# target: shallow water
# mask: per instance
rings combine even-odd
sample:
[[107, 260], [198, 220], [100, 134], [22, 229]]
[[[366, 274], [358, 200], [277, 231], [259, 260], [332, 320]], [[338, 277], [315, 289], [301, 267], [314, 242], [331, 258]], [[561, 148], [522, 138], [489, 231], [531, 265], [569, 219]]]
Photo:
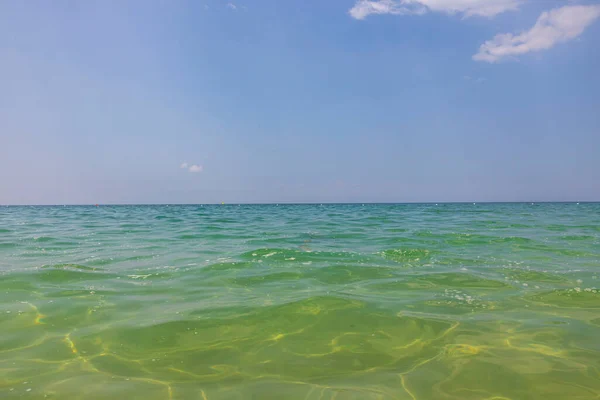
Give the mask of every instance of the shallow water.
[[600, 204], [527, 204], [128, 206], [0, 207], [0, 398], [53, 399], [419, 399], [498, 399], [600, 399], [600, 290]]

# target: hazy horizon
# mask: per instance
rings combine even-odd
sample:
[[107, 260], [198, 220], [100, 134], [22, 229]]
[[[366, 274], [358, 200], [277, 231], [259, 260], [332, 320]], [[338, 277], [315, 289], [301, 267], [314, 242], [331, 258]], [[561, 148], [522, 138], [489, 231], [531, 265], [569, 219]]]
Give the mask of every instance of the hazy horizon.
[[593, 204], [600, 203], [600, 201], [591, 200], [577, 201], [545, 201], [482, 201], [478, 202], [466, 201], [442, 201], [434, 202], [430, 201], [418, 202], [281, 202], [259, 203], [249, 203], [239, 202], [227, 203], [223, 202], [219, 203], [101, 203], [95, 204], [91, 203], [53, 204], [0, 204], [0, 206], [9, 207], [72, 207], [121, 206], [224, 206], [238, 206], [261, 205], [269, 206], [290, 205], [358, 205], [366, 206], [367, 205], [440, 205], [463, 204], [530, 204], [534, 205], [539, 204]]

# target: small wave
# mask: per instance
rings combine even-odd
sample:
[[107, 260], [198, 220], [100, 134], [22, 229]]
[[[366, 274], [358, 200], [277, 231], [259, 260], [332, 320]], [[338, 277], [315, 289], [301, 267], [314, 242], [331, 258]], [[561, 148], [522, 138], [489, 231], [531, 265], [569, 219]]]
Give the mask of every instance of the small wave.
[[98, 270], [97, 268], [89, 267], [83, 265], [75, 264], [56, 264], [52, 265], [44, 265], [40, 268], [45, 269], [51, 269], [72, 270], [79, 270], [90, 271], [94, 271]]
[[567, 236], [562, 236], [559, 238], [565, 241], [582, 241], [597, 240], [600, 238], [596, 236], [586, 235], [565, 235]]
[[384, 258], [397, 262], [402, 263], [411, 263], [423, 261], [428, 260], [431, 256], [431, 251], [427, 249], [416, 248], [414, 249], [392, 249], [383, 251], [381, 254]]
[[57, 239], [52, 237], [46, 236], [41, 236], [39, 237], [33, 237], [33, 241], [34, 240], [37, 242], [45, 243], [50, 242], [57, 240]]
[[469, 288], [492, 289], [512, 287], [503, 281], [485, 278], [469, 273], [431, 273], [433, 274], [420, 275], [414, 280], [430, 283], [440, 287]]
[[558, 289], [535, 294], [525, 297], [530, 301], [544, 305], [561, 308], [594, 309], [600, 309], [600, 291], [596, 289], [575, 287], [570, 289]]

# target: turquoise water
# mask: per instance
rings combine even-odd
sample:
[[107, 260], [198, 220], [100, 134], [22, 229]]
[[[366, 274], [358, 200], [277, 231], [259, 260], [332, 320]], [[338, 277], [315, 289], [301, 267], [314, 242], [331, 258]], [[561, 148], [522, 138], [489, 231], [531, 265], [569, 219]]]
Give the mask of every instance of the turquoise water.
[[408, 400], [447, 399], [600, 399], [600, 228], [600, 204], [527, 204], [120, 206], [0, 207], [0, 398], [5, 399], [404, 399]]

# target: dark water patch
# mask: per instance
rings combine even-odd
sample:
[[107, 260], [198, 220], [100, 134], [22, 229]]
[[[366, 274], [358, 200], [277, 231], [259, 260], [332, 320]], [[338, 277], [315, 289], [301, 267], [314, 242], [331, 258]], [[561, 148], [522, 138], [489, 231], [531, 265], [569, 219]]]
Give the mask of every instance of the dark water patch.
[[441, 314], [447, 317], [453, 318], [469, 316], [474, 314], [476, 312], [497, 312], [505, 310], [505, 308], [502, 303], [491, 301], [474, 300], [467, 295], [459, 295], [459, 299], [454, 296], [450, 297], [442, 297], [434, 299], [424, 300], [421, 304], [417, 304], [416, 307], [434, 315]]
[[409, 291], [418, 290], [416, 291], [438, 288], [436, 284], [425, 280], [401, 278], [395, 277], [387, 280], [369, 283], [366, 284], [368, 288], [376, 291], [395, 292], [401, 294], [405, 291]]
[[239, 223], [239, 221], [235, 219], [225, 218], [219, 218], [215, 219], [211, 219], [212, 224], [213, 223], [220, 224], [232, 224]]
[[363, 221], [376, 222], [382, 222], [384, 223], [390, 221], [390, 217], [386, 216], [369, 216], [365, 218], [362, 218]]
[[[168, 246], [162, 245], [157, 245], [151, 244], [149, 245], [147, 241], [140, 241], [139, 243], [140, 247], [135, 247], [135, 251], [140, 253], [156, 251], [164, 251], [168, 249]], [[159, 243], [162, 241], [157, 241], [153, 243]]]
[[532, 227], [532, 225], [516, 223], [512, 223], [507, 226], [511, 228], [522, 229], [528, 229]]
[[[297, 237], [292, 236], [278, 237], [254, 238], [246, 237], [242, 238], [246, 240], [246, 244], [251, 245], [256, 245], [260, 246], [261, 244], [267, 246], [270, 244], [278, 245], [276, 244], [291, 244], [298, 241]], [[301, 241], [300, 243], [297, 245], [300, 245]]]
[[100, 236], [105, 237], [103, 236], [114, 238], [114, 237], [118, 237], [123, 234], [123, 230], [113, 230], [99, 229], [97, 230], [92, 233], [96, 236]]
[[79, 246], [81, 243], [75, 240], [70, 240], [68, 241], [64, 240], [60, 241], [59, 240], [55, 241], [49, 245], [45, 246], [46, 249], [62, 249], [77, 246]]
[[13, 255], [21, 259], [32, 259], [36, 258], [49, 259], [55, 258], [63, 253], [60, 251], [47, 251], [43, 248], [39, 247], [34, 248], [30, 247], [23, 247], [19, 253]]
[[238, 233], [234, 231], [228, 230], [227, 233], [213, 233], [205, 234], [201, 237], [206, 240], [243, 240], [255, 238], [253, 236], [245, 235]]
[[432, 263], [437, 266], [444, 266], [467, 267], [471, 267], [490, 266], [497, 265], [499, 261], [496, 259], [481, 257], [471, 258], [452, 256], [454, 255], [446, 255], [446, 253], [440, 253], [438, 257]]
[[[54, 364], [58, 365], [62, 364], [66, 364], [72, 361], [77, 357], [65, 342], [63, 337], [47, 337], [44, 341], [39, 341], [39, 344], [33, 348], [24, 351], [26, 357], [28, 356], [43, 363]], [[41, 328], [44, 326], [38, 326]]]
[[209, 265], [200, 268], [203, 272], [220, 271], [231, 271], [242, 270], [255, 267], [255, 263], [246, 261], [232, 261], [228, 262], [221, 262], [213, 263]]
[[64, 289], [66, 290], [61, 290], [50, 292], [45, 297], [52, 298], [70, 298], [83, 297], [91, 299], [100, 298], [97, 296], [103, 296], [110, 295], [114, 294], [114, 291], [101, 290], [95, 289]]
[[52, 270], [41, 270], [35, 274], [35, 278], [41, 282], [58, 284], [63, 283], [86, 281], [99, 281], [114, 277], [115, 275], [106, 273], [85, 271], [70, 269], [56, 269]]
[[99, 270], [98, 268], [90, 267], [78, 264], [55, 264], [53, 265], [44, 265], [40, 268], [45, 269], [53, 269], [72, 270], [93, 271]]
[[97, 370], [115, 377], [138, 378], [144, 379], [150, 377], [151, 373], [148, 371], [140, 369], [140, 363], [133, 360], [128, 360], [109, 354], [100, 353], [95, 356], [92, 361], [94, 368]]
[[147, 226], [147, 224], [137, 223], [123, 223], [119, 225], [119, 228], [124, 229], [133, 229]]
[[177, 273], [184, 273], [186, 272], [179, 269], [172, 269], [165, 271], [163, 267], [163, 269], [155, 268], [150, 269], [144, 269], [140, 270], [128, 271], [126, 276], [131, 279], [154, 280], [158, 281], [161, 280], [165, 280], [173, 278], [179, 274]]
[[237, 258], [246, 261], [251, 261], [270, 263], [278, 263], [294, 261], [297, 262], [320, 262], [333, 261], [337, 263], [345, 262], [349, 260], [357, 260], [365, 257], [356, 253], [339, 251], [341, 252], [320, 251], [311, 249], [312, 245], [311, 242], [298, 246], [298, 249], [268, 248], [258, 249], [241, 254]]
[[205, 239], [205, 235], [201, 234], [185, 234], [177, 236], [177, 239], [182, 240], [198, 240]]
[[484, 278], [470, 273], [433, 273], [431, 274], [424, 274], [414, 278], [415, 280], [432, 284], [439, 287], [468, 288], [493, 289], [508, 288], [512, 287], [503, 281]]
[[389, 278], [395, 276], [395, 269], [386, 267], [382, 267], [362, 265], [338, 265], [334, 266], [330, 266], [307, 269], [306, 278], [313, 278], [323, 283], [334, 285], [346, 284], [360, 282], [369, 282], [369, 281]]
[[544, 253], [551, 254], [557, 256], [561, 256], [574, 258], [595, 257], [600, 257], [600, 253], [591, 253], [586, 250], [582, 250], [562, 248], [555, 246], [551, 245], [537, 244], [532, 245], [519, 246], [519, 250], [526, 251], [530, 251], [537, 252], [542, 254]]
[[381, 253], [383, 257], [389, 260], [394, 261], [400, 263], [413, 263], [424, 262], [430, 259], [432, 253], [429, 249], [416, 248], [411, 249], [394, 249], [386, 250]]
[[546, 230], [558, 232], [564, 232], [569, 230], [569, 227], [564, 225], [550, 224], [552, 225], [546, 225], [545, 228]]
[[361, 239], [365, 237], [365, 234], [361, 232], [352, 232], [342, 233], [336, 232], [331, 235], [332, 240], [333, 239], [345, 239], [350, 240], [357, 239]]
[[600, 293], [597, 289], [581, 288], [575, 288], [571, 289], [558, 289], [526, 296], [526, 299], [533, 302], [548, 306], [561, 308], [596, 309], [600, 309]]
[[172, 223], [180, 223], [185, 222], [183, 219], [170, 216], [166, 216], [160, 215], [153, 218], [156, 220]]
[[[187, 371], [191, 369], [195, 375], [215, 375], [215, 370], [209, 367], [216, 364], [225, 365], [230, 364], [249, 373], [264, 373], [278, 370], [292, 376], [318, 377], [322, 379], [331, 374], [344, 374], [352, 370], [367, 370], [376, 366], [389, 364], [395, 356], [401, 356], [402, 348], [418, 340], [432, 340], [440, 337], [452, 327], [450, 322], [385, 314], [369, 308], [365, 303], [354, 300], [325, 297], [315, 297], [282, 305], [258, 308], [221, 319], [213, 318], [165, 322], [160, 324], [127, 328], [119, 328], [97, 334], [75, 338], [75, 345], [83, 347], [83, 342], [92, 343], [101, 339], [105, 343], [116, 343], [121, 357], [150, 361], [152, 357], [161, 358], [161, 364], [178, 366]], [[272, 359], [275, 354], [275, 364], [260, 362]]]
[[221, 231], [225, 229], [221, 226], [217, 225], [202, 225], [198, 228], [201, 229], [203, 231]]
[[437, 233], [429, 231], [420, 230], [418, 231], [413, 232], [413, 236], [423, 238], [436, 238], [436, 239], [444, 236], [444, 234], [442, 233]]
[[131, 256], [132, 257], [119, 258], [118, 261], [121, 262], [142, 261], [155, 259], [158, 256], [154, 254], [139, 254], [141, 255]]
[[288, 281], [296, 281], [303, 278], [303, 273], [298, 271], [276, 271], [272, 272], [260, 274], [256, 274], [249, 276], [237, 276], [229, 279], [230, 282], [237, 285], [255, 287], [258, 285], [273, 283], [284, 283]]
[[568, 235], [564, 236], [561, 236], [560, 239], [566, 241], [591, 241], [598, 240], [600, 239], [596, 236], [586, 235]]
[[505, 243], [517, 245], [521, 245], [535, 243], [535, 240], [529, 238], [517, 236], [506, 236], [508, 237], [503, 237], [495, 238], [491, 239], [490, 243], [494, 243], [496, 244], [501, 243]]
[[384, 229], [386, 232], [393, 233], [402, 233], [407, 232], [410, 230], [406, 228], [386, 228]]
[[121, 261], [123, 261], [123, 258], [115, 257], [111, 257], [109, 258], [94, 258], [85, 262], [89, 265], [87, 266], [92, 266], [97, 270], [102, 270], [97, 266], [107, 266], [113, 264], [115, 264]]
[[30, 228], [40, 228], [47, 227], [47, 225], [43, 223], [29, 223], [25, 225], [27, 226], [25, 227]]
[[30, 293], [34, 292], [39, 289], [35, 284], [28, 279], [28, 275], [21, 273], [15, 274], [0, 274], [0, 290], [4, 290], [8, 292], [13, 291], [26, 291]]
[[[0, 337], [0, 354], [16, 349], [23, 348], [34, 345], [41, 342], [41, 338], [43, 338], [43, 333], [41, 332], [39, 327], [35, 327], [29, 326], [30, 329], [26, 330], [17, 329], [19, 325], [12, 327], [14, 316], [10, 316], [2, 315], [0, 321], [2, 324], [2, 334]], [[3, 379], [4, 377], [4, 373], [9, 372], [5, 369], [3, 372]], [[2, 356], [5, 357], [11, 353]], [[1, 388], [4, 385], [0, 385]]]
[[485, 221], [473, 221], [470, 225], [471, 228], [489, 229], [494, 230], [498, 230], [510, 228], [511, 226], [501, 221], [493, 220], [487, 220]]
[[513, 268], [510, 268], [505, 272], [509, 279], [513, 280], [517, 280], [521, 282], [525, 282], [546, 283], [563, 283], [569, 280], [563, 275], [556, 274], [552, 273], [533, 270], [525, 270]]
[[385, 236], [380, 238], [390, 241], [389, 242], [397, 245], [400, 244], [405, 245], [400, 247], [405, 247], [410, 248], [414, 246], [429, 246], [433, 247], [438, 245], [440, 241], [432, 240], [425, 240], [408, 236]]
[[440, 239], [441, 239], [446, 243], [453, 246], [476, 245], [486, 245], [493, 242], [498, 239], [493, 237], [479, 234], [467, 233], [450, 233], [448, 234], [440, 235]]
[[[107, 315], [101, 312], [98, 305], [99, 295], [92, 295], [89, 291], [79, 290], [62, 290], [49, 293], [47, 297], [52, 301], [43, 306], [40, 306], [39, 311], [44, 314], [39, 327], [49, 333], [54, 333], [52, 336], [60, 335], [63, 345], [74, 354], [81, 355], [85, 355], [76, 347], [77, 353], [73, 353], [72, 342], [70, 342], [75, 329], [84, 331], [87, 330], [99, 330], [94, 324], [100, 320], [106, 321]], [[108, 292], [100, 292], [103, 294], [111, 294]]]

